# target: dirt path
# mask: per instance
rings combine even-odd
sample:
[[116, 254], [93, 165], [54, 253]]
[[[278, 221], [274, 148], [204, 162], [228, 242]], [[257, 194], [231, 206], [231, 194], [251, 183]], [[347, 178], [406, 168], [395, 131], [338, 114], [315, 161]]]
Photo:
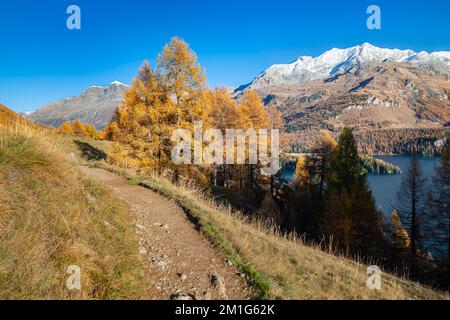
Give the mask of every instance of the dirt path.
[[150, 299], [169, 299], [174, 295], [181, 299], [188, 299], [192, 296], [196, 299], [247, 299], [251, 297], [251, 292], [244, 277], [240, 275], [235, 267], [227, 263], [222, 253], [216, 249], [197, 231], [184, 212], [179, 206], [154, 192], [143, 187], [130, 185], [125, 179], [105, 170], [83, 167], [83, 172], [94, 179], [112, 188], [117, 197], [127, 202], [133, 213], [136, 234], [139, 241], [139, 252], [143, 258], [145, 268], [148, 272]]

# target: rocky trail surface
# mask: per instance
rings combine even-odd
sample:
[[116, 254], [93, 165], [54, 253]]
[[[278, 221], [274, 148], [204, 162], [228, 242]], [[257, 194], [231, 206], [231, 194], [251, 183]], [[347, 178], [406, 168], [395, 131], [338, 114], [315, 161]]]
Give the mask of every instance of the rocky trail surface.
[[184, 211], [173, 202], [146, 188], [129, 184], [125, 179], [105, 170], [83, 167], [83, 171], [90, 177], [107, 186], [111, 187], [116, 196], [128, 204], [132, 212], [136, 234], [139, 244], [139, 251], [149, 278], [148, 288], [150, 299], [206, 300], [217, 299], [248, 299], [252, 297], [251, 290], [243, 274], [239, 273], [238, 269], [225, 259], [224, 255], [217, 249], [213, 247], [205, 237], [196, 230], [196, 226], [190, 222]]

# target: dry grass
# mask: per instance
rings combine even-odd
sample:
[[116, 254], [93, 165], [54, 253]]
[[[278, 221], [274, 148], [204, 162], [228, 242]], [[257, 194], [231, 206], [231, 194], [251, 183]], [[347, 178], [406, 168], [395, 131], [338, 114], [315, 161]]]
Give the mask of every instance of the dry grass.
[[[77, 171], [76, 166], [65, 159], [67, 153], [74, 152], [75, 148], [71, 140], [39, 129], [24, 122], [12, 123], [10, 115], [0, 114], [0, 299], [140, 298], [145, 296], [144, 275], [137, 253], [137, 247], [128, 211], [122, 203], [112, 197], [109, 191], [88, 180]], [[247, 273], [261, 297], [285, 299], [448, 299], [448, 296], [412, 282], [383, 273], [381, 290], [368, 290], [366, 286], [366, 266], [339, 256], [328, 254], [315, 247], [307, 246], [299, 239], [282, 235], [261, 225], [249, 223], [238, 213], [213, 201], [188, 183], [173, 184], [170, 180], [158, 176], [140, 177], [132, 172], [99, 163], [96, 164], [128, 177], [131, 183], [142, 184], [175, 201], [195, 219], [204, 234], [227, 254], [229, 259]], [[80, 265], [82, 273], [82, 291], [67, 291], [65, 284], [67, 278], [66, 267], [72, 264]]]
[[232, 261], [242, 268], [253, 281], [255, 287], [262, 298], [291, 299], [449, 299], [448, 295], [398, 277], [383, 272], [381, 290], [369, 290], [366, 285], [367, 275], [367, 266], [340, 256], [329, 254], [316, 247], [305, 245], [300, 239], [290, 236], [285, 236], [260, 224], [250, 223], [240, 214], [214, 201], [188, 183], [175, 184], [163, 177], [140, 177], [129, 170], [125, 171], [103, 163], [101, 167], [120, 173], [125, 176], [133, 183], [144, 185], [175, 201], [187, 211], [198, 223], [203, 233], [225, 252]]
[[[66, 152], [70, 149], [71, 141], [23, 123], [9, 123], [0, 124], [0, 299], [133, 299], [145, 296], [144, 273], [138, 256], [134, 233], [128, 210], [125, 206], [111, 195], [110, 191], [87, 179], [66, 158]], [[69, 291], [66, 287], [68, 265], [78, 265], [81, 269], [81, 281], [82, 289], [78, 291]]]

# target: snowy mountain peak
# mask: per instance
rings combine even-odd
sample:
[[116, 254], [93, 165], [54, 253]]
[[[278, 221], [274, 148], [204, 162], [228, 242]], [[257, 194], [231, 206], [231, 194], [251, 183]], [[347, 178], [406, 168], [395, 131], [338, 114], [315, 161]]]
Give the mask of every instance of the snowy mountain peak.
[[363, 64], [371, 62], [406, 62], [425, 67], [434, 66], [438, 65], [439, 69], [446, 73], [450, 72], [450, 52], [439, 52], [431, 53], [423, 52], [417, 53], [411, 50], [389, 49], [379, 48], [367, 42], [360, 45], [344, 49], [333, 48], [316, 57], [306, 56], [302, 56], [290, 64], [278, 64], [272, 66], [258, 76], [249, 86], [255, 88], [288, 84], [303, 83], [311, 80], [322, 79], [356, 70]]
[[130, 86], [119, 81], [113, 81], [108, 85], [104, 86], [94, 85], [89, 87], [88, 90], [91, 89], [108, 89], [110, 87], [128, 87]]
[[128, 85], [123, 83], [119, 81], [114, 81], [110, 83], [110, 85], [121, 86], [129, 87]]

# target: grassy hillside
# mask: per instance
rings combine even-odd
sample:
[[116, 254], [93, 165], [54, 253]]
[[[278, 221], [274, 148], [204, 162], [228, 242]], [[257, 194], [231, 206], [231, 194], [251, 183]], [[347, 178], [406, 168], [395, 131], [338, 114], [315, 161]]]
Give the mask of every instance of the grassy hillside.
[[175, 185], [166, 178], [153, 176], [141, 177], [131, 172], [103, 163], [97, 163], [96, 165], [123, 175], [128, 178], [130, 183], [139, 184], [156, 191], [168, 198], [177, 202], [197, 223], [200, 230], [238, 266], [247, 274], [261, 298], [290, 299], [449, 299], [448, 295], [398, 277], [388, 274], [382, 274], [382, 290], [369, 290], [366, 285], [367, 277], [367, 266], [351, 260], [325, 252], [316, 247], [305, 245], [300, 239], [281, 235], [277, 232], [247, 221], [238, 213], [217, 203], [187, 183]]
[[[134, 238], [134, 232], [127, 207], [111, 195], [110, 191], [82, 176], [73, 163], [66, 159], [70, 141], [38, 129], [3, 107], [0, 112], [0, 230], [0, 299], [71, 299], [140, 298], [146, 295], [142, 280], [144, 275], [137, 252], [137, 245]], [[81, 270], [81, 291], [71, 291], [66, 288], [67, 270], [68, 265], [78, 265]]]
[[[114, 298], [145, 298], [144, 275], [139, 259], [129, 210], [106, 189], [84, 177], [77, 169], [79, 163], [66, 159], [76, 148], [71, 138], [54, 135], [36, 128], [25, 120], [10, 118], [15, 116], [5, 111], [1, 119], [8, 119], [0, 123], [0, 241], [0, 299], [51, 299], [93, 298], [97, 299]], [[133, 184], [140, 184], [176, 201], [197, 223], [200, 229], [219, 249], [224, 251], [230, 260], [245, 272], [261, 298], [296, 299], [447, 299], [448, 295], [442, 294], [420, 285], [386, 274], [382, 276], [382, 290], [367, 290], [367, 267], [359, 263], [324, 252], [318, 248], [305, 245], [300, 239], [283, 236], [260, 225], [249, 223], [240, 214], [218, 204], [188, 184], [174, 184], [164, 177], [149, 176], [143, 177], [102, 162], [92, 163], [123, 175]], [[67, 269], [69, 265], [81, 266], [82, 291], [70, 291], [66, 289]], [[93, 142], [96, 147], [108, 152], [108, 142]]]
[[24, 126], [32, 128], [38, 128], [38, 125], [33, 124], [33, 123], [7, 108], [7, 107], [1, 104], [0, 105], [0, 125], [8, 127], [15, 127]]

